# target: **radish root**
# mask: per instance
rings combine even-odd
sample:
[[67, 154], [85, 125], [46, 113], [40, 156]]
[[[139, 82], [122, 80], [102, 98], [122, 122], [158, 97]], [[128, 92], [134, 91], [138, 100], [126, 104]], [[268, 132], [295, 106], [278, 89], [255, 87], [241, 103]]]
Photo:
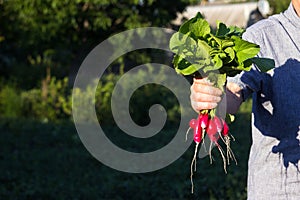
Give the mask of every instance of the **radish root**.
[[[224, 142], [226, 146], [227, 150], [226, 155], [227, 153], [227, 161], [229, 166], [230, 162], [229, 159], [231, 159], [235, 161], [235, 162], [237, 166], [237, 161], [233, 152], [230, 147], [230, 140], [231, 142], [230, 136], [226, 135], [224, 138], [225, 142]], [[233, 136], [232, 138], [234, 139]]]
[[192, 186], [191, 192], [193, 195], [194, 190], [193, 177], [193, 165], [194, 167], [194, 171], [196, 171], [196, 160], [198, 149], [198, 147], [199, 143], [196, 143], [194, 155], [191, 163], [191, 167], [190, 170], [191, 168], [191, 173], [190, 178]]

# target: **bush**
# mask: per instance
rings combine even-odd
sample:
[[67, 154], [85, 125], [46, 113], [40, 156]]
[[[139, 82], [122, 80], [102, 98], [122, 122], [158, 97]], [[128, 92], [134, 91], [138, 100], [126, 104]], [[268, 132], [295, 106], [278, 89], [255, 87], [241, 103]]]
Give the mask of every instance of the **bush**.
[[30, 118], [49, 121], [48, 120], [54, 121], [67, 118], [71, 115], [71, 101], [70, 90], [68, 87], [68, 79], [66, 78], [62, 80], [56, 80], [56, 78], [52, 78], [49, 84], [46, 92], [41, 88], [36, 88], [29, 90], [25, 91], [21, 91], [11, 84], [6, 84], [2, 83], [2, 87], [0, 87], [0, 117], [5, 118]]
[[[79, 105], [73, 105], [85, 108], [84, 104], [95, 104], [96, 113], [99, 121], [103, 124], [113, 125], [114, 122], [111, 110], [111, 99], [114, 88], [121, 75], [118, 75], [110, 73], [103, 76], [97, 85], [96, 93], [94, 93], [92, 86], [88, 86], [84, 89], [74, 88], [73, 90], [69, 87], [67, 78], [61, 79], [51, 78], [47, 85], [43, 84], [40, 88], [35, 88], [24, 91], [17, 90], [15, 87], [4, 85], [0, 91], [0, 98], [1, 112], [0, 116], [4, 117], [27, 118], [37, 119], [43, 121], [57, 121], [63, 119], [70, 119], [72, 113], [72, 95], [78, 99]], [[148, 114], [150, 107], [155, 104], [159, 104], [163, 106], [167, 112], [168, 116], [168, 122], [175, 123], [179, 121], [181, 115], [178, 102], [176, 96], [166, 87], [156, 84], [149, 84], [143, 85], [144, 81], [153, 69], [149, 68], [146, 70], [139, 70], [132, 78], [121, 85], [121, 93], [117, 95], [121, 99], [125, 97], [130, 91], [131, 85], [137, 83], [142, 86], [136, 90], [130, 98], [130, 102], [124, 102], [129, 104], [129, 112], [133, 121], [140, 125], [147, 125], [150, 121]], [[81, 120], [87, 121], [92, 120], [90, 116], [91, 111], [79, 108]], [[165, 79], [167, 75], [163, 68], [156, 73], [154, 82], [158, 82]], [[128, 112], [127, 110], [120, 110], [120, 112]]]
[[44, 88], [40, 89], [33, 89], [26, 91], [21, 92], [22, 104], [22, 117], [37, 118], [35, 119], [55, 121], [61, 119], [69, 118], [71, 114], [71, 100], [70, 91], [68, 87], [68, 80], [69, 79], [65, 78], [61, 80], [56, 80], [56, 78], [52, 78], [46, 90]]
[[[177, 99], [171, 91], [165, 87], [157, 84], [150, 84], [142, 85], [153, 69], [150, 67], [145, 70], [140, 70], [123, 83], [117, 85], [122, 88], [118, 94], [118, 99], [123, 100], [124, 104], [129, 104], [129, 110], [121, 110], [119, 111], [122, 116], [128, 116], [129, 111], [130, 116], [134, 122], [140, 125], [145, 125], [149, 123], [150, 119], [148, 113], [151, 106], [155, 104], [159, 104], [163, 106], [167, 112], [168, 118], [168, 122], [172, 123], [180, 121], [180, 111]], [[111, 102], [112, 94], [118, 80], [120, 80], [121, 75], [109, 74], [103, 76], [97, 86], [95, 97], [94, 97], [91, 85], [84, 89], [75, 88], [73, 91], [73, 95], [78, 99], [77, 104], [72, 106], [78, 106], [80, 120], [87, 121], [91, 120], [90, 111], [84, 110], [85, 106], [84, 103], [91, 103], [95, 104], [96, 112], [99, 121], [103, 124], [114, 124], [111, 108]], [[161, 80], [165, 80], [166, 72], [162, 69], [157, 72], [154, 82], [158, 82]], [[129, 102], [124, 101], [131, 90], [131, 86], [136, 84], [142, 86], [133, 92]]]
[[10, 85], [5, 85], [4, 87], [0, 88], [0, 116], [3, 117], [11, 118], [20, 116], [21, 114], [21, 106], [22, 108], [20, 95], [19, 93], [15, 87]]

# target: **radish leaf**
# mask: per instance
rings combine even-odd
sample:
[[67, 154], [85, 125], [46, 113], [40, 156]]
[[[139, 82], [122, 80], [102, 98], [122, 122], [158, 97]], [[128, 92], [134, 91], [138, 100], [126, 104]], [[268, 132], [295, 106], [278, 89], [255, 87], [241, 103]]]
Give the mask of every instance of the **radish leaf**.
[[179, 32], [173, 34], [170, 40], [170, 44], [169, 44], [171, 51], [176, 54], [173, 60], [173, 62], [176, 72], [185, 75], [194, 75], [204, 73], [203, 76], [207, 76], [209, 73], [218, 71], [218, 73], [224, 74], [227, 76], [234, 76], [243, 71], [248, 71], [251, 69], [253, 62], [259, 68], [261, 72], [265, 72], [275, 67], [273, 59], [264, 59], [256, 57], [260, 50], [260, 47], [256, 44], [243, 40], [242, 35], [245, 30], [235, 26], [226, 26], [223, 22], [218, 22], [216, 32], [214, 35], [208, 23], [199, 12], [195, 17], [182, 24], [179, 29]]
[[234, 51], [235, 49], [237, 59], [239, 63], [241, 63], [248, 59], [252, 58], [258, 54], [260, 50], [259, 46], [253, 43], [248, 42], [244, 40], [239, 37], [235, 36], [233, 36], [234, 41], [235, 45], [233, 47]]
[[197, 18], [197, 20], [195, 22], [190, 24], [189, 29], [193, 35], [197, 38], [206, 38], [204, 37], [208, 34], [210, 34], [211, 30], [208, 22], [205, 20], [201, 18]]
[[255, 58], [251, 58], [251, 61], [259, 68], [261, 72], [266, 72], [272, 69], [273, 68], [274, 68], [275, 63], [273, 59], [268, 58], [264, 58], [254, 57]]

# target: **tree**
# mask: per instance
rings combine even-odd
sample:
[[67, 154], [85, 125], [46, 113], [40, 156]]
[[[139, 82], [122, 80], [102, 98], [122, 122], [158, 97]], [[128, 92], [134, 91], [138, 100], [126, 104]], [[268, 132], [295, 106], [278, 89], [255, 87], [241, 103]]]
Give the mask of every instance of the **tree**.
[[[97, 44], [111, 35], [132, 28], [149, 26], [170, 27], [172, 20], [176, 18], [178, 12], [182, 12], [187, 5], [198, 2], [198, 0], [186, 0], [170, 1], [148, 0], [12, 0], [0, 0], [0, 38], [4, 39], [1, 44], [0, 55], [0, 62], [2, 66], [14, 63], [25, 63], [29, 65], [37, 64], [42, 65], [55, 65], [60, 69], [64, 69], [68, 66], [72, 65], [72, 60], [81, 59], [92, 48]], [[4, 60], [9, 57], [10, 63]]]

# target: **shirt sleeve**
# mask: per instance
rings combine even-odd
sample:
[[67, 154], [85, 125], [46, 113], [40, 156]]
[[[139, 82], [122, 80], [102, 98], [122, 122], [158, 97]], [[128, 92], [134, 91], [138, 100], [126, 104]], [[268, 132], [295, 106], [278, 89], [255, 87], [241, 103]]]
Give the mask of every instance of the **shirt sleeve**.
[[[238, 84], [242, 90], [242, 94], [243, 100], [244, 101], [254, 92], [259, 92], [262, 88], [262, 83], [265, 78], [263, 73], [260, 72], [258, 68], [254, 65], [252, 65], [252, 67], [250, 71], [244, 71], [237, 75], [233, 77], [228, 77], [226, 82], [230, 82]], [[243, 35], [243, 39], [253, 43], [257, 44], [262, 48], [263, 44], [262, 40], [261, 42], [260, 32], [255, 26], [248, 28], [246, 32]]]

